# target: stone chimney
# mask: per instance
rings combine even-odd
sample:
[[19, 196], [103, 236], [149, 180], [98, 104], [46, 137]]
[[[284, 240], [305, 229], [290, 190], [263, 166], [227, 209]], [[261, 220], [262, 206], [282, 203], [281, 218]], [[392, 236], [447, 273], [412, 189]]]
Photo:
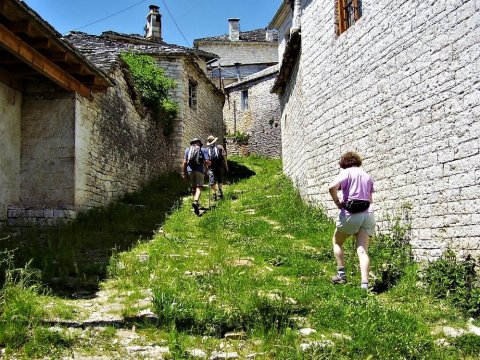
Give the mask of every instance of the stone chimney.
[[274, 40], [273, 30], [267, 28], [266, 31], [266, 41], [271, 42], [275, 41]]
[[149, 7], [150, 11], [146, 17], [147, 21], [145, 28], [145, 38], [149, 40], [156, 41], [162, 41], [161, 24], [161, 15], [159, 12], [159, 7], [155, 5], [150, 5]]
[[236, 18], [230, 18], [229, 20], [228, 18], [229, 24], [229, 40], [232, 41], [239, 41], [240, 37], [240, 19]]

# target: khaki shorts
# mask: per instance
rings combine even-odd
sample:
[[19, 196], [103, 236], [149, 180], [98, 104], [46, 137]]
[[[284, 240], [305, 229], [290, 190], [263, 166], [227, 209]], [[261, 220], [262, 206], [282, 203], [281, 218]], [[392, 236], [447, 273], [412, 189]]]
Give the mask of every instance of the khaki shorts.
[[189, 175], [192, 187], [202, 187], [204, 184], [204, 174], [201, 172], [195, 171], [193, 171], [189, 173]]
[[356, 234], [359, 230], [363, 229], [367, 232], [369, 236], [373, 236], [375, 229], [375, 218], [374, 213], [365, 212], [359, 213], [347, 215], [340, 213], [338, 218], [336, 224], [337, 229], [341, 232], [350, 235]]

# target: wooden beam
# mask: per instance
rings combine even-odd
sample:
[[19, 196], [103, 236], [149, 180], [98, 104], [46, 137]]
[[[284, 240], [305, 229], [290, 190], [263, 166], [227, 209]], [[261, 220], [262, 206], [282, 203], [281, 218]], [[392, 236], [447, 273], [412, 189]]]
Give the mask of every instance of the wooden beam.
[[57, 62], [67, 62], [68, 57], [66, 52], [54, 52], [49, 55], [49, 59], [52, 61]]
[[61, 64], [60, 67], [69, 73], [73, 73], [82, 74], [85, 70], [84, 66], [81, 64]]
[[32, 32], [33, 25], [32, 22], [28, 21], [21, 21], [19, 22], [15, 22], [10, 25], [9, 24], [9, 29], [14, 33], [24, 33], [28, 34]]
[[40, 38], [42, 39], [37, 39], [32, 42], [31, 45], [34, 49], [50, 49], [52, 44], [52, 43], [50, 39]]
[[344, 0], [337, 0], [337, 6], [338, 20], [337, 18], [338, 24], [338, 34], [336, 35], [339, 35], [345, 31], [346, 29], [345, 17], [344, 4]]
[[80, 82], [67, 73], [33, 48], [24, 42], [0, 23], [0, 45], [2, 45], [9, 51], [33, 68], [59, 85], [67, 90], [76, 92], [87, 98], [92, 99], [91, 90]]

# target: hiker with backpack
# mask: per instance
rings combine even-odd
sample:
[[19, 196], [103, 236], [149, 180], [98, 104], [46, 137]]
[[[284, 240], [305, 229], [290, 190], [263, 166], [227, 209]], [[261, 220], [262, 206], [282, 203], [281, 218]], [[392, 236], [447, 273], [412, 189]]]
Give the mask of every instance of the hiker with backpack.
[[218, 184], [218, 198], [222, 199], [224, 198], [223, 191], [223, 180], [225, 171], [229, 172], [228, 169], [227, 154], [225, 148], [221, 145], [216, 143], [218, 138], [211, 135], [207, 138], [207, 149], [210, 161], [210, 166], [208, 171], [209, 181], [209, 185], [211, 188], [213, 194], [212, 196], [213, 200], [217, 201], [217, 192], [216, 188]]
[[199, 201], [204, 182], [205, 170], [210, 164], [208, 152], [203, 146], [202, 142], [199, 138], [195, 138], [190, 142], [190, 146], [186, 148], [183, 161], [182, 170], [182, 177], [186, 178], [188, 174], [192, 187], [193, 199], [192, 206], [196, 215], [200, 215], [200, 208]]
[[[340, 211], [333, 237], [333, 244], [334, 254], [337, 265], [337, 274], [331, 278], [332, 283], [337, 284], [345, 284], [347, 280], [345, 269], [343, 243], [352, 235], [356, 237], [357, 254], [359, 259], [361, 274], [361, 288], [368, 290], [368, 280], [370, 260], [367, 252], [368, 250], [369, 238], [374, 235], [375, 225], [375, 218], [372, 204], [373, 200], [374, 185], [371, 176], [361, 168], [362, 162], [360, 155], [355, 152], [351, 151], [341, 155], [339, 163], [341, 169], [340, 173], [336, 178], [329, 186], [329, 192], [335, 204]], [[338, 199], [337, 191], [342, 190], [342, 200]]]

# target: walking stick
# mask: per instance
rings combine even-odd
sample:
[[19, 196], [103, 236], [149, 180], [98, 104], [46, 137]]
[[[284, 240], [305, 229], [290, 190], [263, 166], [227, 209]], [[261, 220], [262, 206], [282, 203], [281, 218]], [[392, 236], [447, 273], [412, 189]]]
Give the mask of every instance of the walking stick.
[[208, 193], [208, 208], [210, 211], [210, 201], [211, 193], [210, 195], [211, 188], [209, 183], [208, 186], [208, 190], [209, 188]]

